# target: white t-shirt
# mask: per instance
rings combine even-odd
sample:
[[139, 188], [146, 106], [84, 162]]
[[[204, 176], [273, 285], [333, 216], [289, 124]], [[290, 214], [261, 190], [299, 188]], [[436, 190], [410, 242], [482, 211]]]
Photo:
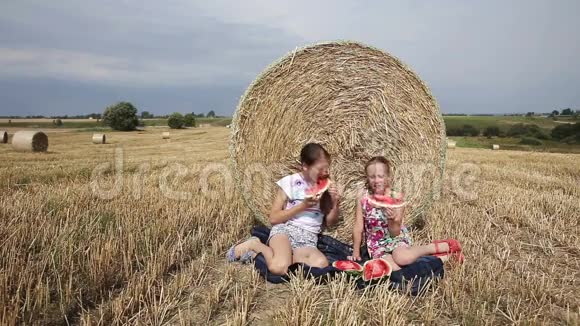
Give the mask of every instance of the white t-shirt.
[[[299, 172], [295, 174], [289, 175], [277, 181], [276, 183], [285, 193], [288, 198], [285, 209], [289, 209], [301, 203], [305, 197], [305, 192], [308, 187], [308, 185]], [[324, 215], [320, 209], [319, 203], [317, 205], [310, 207], [294, 216], [285, 223], [287, 223], [315, 233], [320, 233]]]

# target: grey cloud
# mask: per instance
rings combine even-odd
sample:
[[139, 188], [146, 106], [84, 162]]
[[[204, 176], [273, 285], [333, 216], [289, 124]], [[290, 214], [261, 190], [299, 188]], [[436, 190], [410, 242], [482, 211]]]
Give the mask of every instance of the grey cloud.
[[[158, 17], [163, 13], [163, 5], [157, 5], [159, 12], [151, 8], [132, 15], [131, 8], [117, 8], [111, 5], [97, 5], [91, 2], [79, 8], [78, 3], [69, 1], [57, 9], [41, 3], [16, 8], [20, 15], [11, 15], [4, 11], [1, 27], [8, 32], [0, 36], [1, 44], [10, 45], [20, 51], [40, 54], [35, 58], [40, 69], [32, 69], [42, 77], [61, 77], [45, 66], [56, 61], [63, 65], [81, 61], [110, 73], [112, 78], [107, 83], [114, 82], [116, 77], [119, 84], [137, 83], [154, 84], [189, 84], [228, 83], [245, 81], [260, 70], [265, 63], [275, 59], [284, 50], [290, 50], [300, 40], [280, 29], [248, 24], [224, 23], [212, 17], [195, 16], [194, 7], [185, 13], [170, 11], [164, 20]], [[13, 62], [13, 69], [0, 70], [13, 76], [18, 73], [18, 62]], [[50, 57], [57, 51], [56, 60], [42, 60], [43, 57]], [[73, 73], [73, 78], [82, 78], [84, 71]], [[47, 75], [42, 75], [42, 69], [47, 70]], [[31, 67], [30, 62], [23, 62], [26, 66]], [[30, 72], [26, 70], [23, 75], [29, 76]], [[88, 76], [87, 80], [98, 81]]]
[[[195, 2], [182, 0], [156, 1], [72, 1], [44, 2], [36, 0], [0, 3], [0, 78], [4, 80], [0, 94], [4, 99], [9, 88], [12, 97], [33, 107], [41, 107], [25, 93], [38, 92], [46, 103], [61, 103], [62, 110], [74, 109], [74, 105], [43, 91], [39, 84], [57, 83], [62, 88], [70, 88], [76, 83], [87, 86], [82, 93], [87, 103], [99, 102], [99, 107], [115, 98], [113, 90], [130, 94], [145, 105], [156, 102], [149, 94], [154, 94], [165, 103], [176, 103], [175, 107], [185, 107], [176, 99], [185, 97], [192, 102], [215, 103], [223, 113], [231, 113], [241, 93], [254, 77], [271, 62], [295, 47], [323, 40], [354, 39], [379, 47], [397, 56], [412, 67], [431, 87], [444, 112], [505, 112], [548, 111], [557, 106], [580, 107], [580, 63], [577, 59], [580, 54], [580, 23], [576, 18], [580, 5], [578, 1], [501, 1], [469, 2], [456, 0], [442, 1], [369, 2], [351, 1], [308, 1], [276, 2], [261, 0], [238, 2], [229, 1]], [[56, 105], [46, 110], [60, 110]]]

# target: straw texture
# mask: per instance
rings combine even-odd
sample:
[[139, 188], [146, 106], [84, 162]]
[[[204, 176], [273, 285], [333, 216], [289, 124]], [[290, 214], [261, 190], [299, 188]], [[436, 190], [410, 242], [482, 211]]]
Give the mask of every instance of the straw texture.
[[168, 132], [163, 132], [162, 135], [162, 139], [169, 139], [170, 137], [170, 133]]
[[356, 193], [365, 185], [364, 165], [371, 156], [384, 155], [395, 164], [394, 188], [406, 192], [410, 204], [407, 209], [408, 221], [417, 218], [429, 207], [432, 200], [439, 192], [444, 168], [446, 141], [444, 124], [437, 103], [424, 83], [408, 68], [396, 58], [377, 49], [355, 42], [329, 42], [297, 49], [269, 67], [251, 84], [241, 99], [233, 118], [230, 145], [230, 154], [237, 185], [257, 219], [266, 225], [275, 189], [274, 182], [285, 175], [299, 171], [299, 153], [302, 146], [311, 141], [320, 142], [332, 155], [331, 176], [343, 193], [341, 208], [341, 221], [337, 234], [342, 238], [350, 238], [353, 223]]
[[38, 131], [18, 131], [13, 135], [12, 142], [12, 146], [15, 150], [20, 151], [46, 152], [48, 148], [48, 138], [46, 134], [42, 132]]

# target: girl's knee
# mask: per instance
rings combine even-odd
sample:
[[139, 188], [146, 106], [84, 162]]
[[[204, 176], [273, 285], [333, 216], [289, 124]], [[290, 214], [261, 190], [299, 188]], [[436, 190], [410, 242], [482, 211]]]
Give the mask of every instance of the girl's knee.
[[329, 264], [329, 263], [326, 257], [322, 255], [318, 255], [316, 256], [311, 258], [311, 265], [312, 267], [323, 268], [328, 266]]
[[398, 265], [407, 265], [411, 263], [409, 258], [406, 252], [406, 248], [396, 248], [392, 253], [392, 258], [394, 262]]

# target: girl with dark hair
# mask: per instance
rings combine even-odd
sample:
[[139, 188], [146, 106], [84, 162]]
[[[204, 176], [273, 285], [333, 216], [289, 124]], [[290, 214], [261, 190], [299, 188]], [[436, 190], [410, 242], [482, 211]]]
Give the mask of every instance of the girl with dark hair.
[[324, 254], [317, 249], [317, 241], [323, 225], [331, 226], [338, 222], [338, 210], [340, 197], [335, 186], [331, 183], [328, 191], [317, 197], [306, 196], [306, 190], [317, 183], [319, 179], [329, 178], [330, 154], [318, 143], [309, 143], [303, 147], [300, 154], [301, 168], [300, 172], [285, 177], [277, 181], [278, 189], [269, 217], [272, 227], [267, 245], [262, 244], [259, 239], [254, 237], [231, 247], [226, 256], [228, 261], [232, 262], [237, 261], [248, 262], [259, 253], [263, 254], [270, 272], [279, 275], [284, 275], [291, 264], [299, 262], [314, 267], [325, 267], [329, 264]]

